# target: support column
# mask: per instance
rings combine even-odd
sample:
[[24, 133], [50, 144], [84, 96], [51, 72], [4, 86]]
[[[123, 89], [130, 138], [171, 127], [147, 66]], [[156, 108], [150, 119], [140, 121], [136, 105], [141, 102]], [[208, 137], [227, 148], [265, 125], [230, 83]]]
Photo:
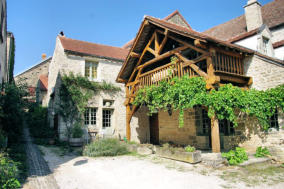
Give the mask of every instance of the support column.
[[132, 140], [131, 139], [131, 127], [130, 129], [131, 116], [130, 105], [126, 105], [126, 136], [128, 141]]
[[220, 143], [219, 126], [218, 119], [214, 115], [211, 119], [211, 135], [212, 151], [214, 153], [219, 153], [220, 151]]

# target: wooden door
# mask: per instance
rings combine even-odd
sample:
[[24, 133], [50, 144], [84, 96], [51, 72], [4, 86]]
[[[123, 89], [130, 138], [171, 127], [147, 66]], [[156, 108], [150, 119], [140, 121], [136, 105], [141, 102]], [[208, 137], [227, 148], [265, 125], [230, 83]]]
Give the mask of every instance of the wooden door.
[[153, 144], [159, 144], [159, 126], [158, 115], [157, 113], [155, 114], [151, 114], [153, 115], [149, 117], [150, 121], [149, 119], [150, 123], [150, 143]]

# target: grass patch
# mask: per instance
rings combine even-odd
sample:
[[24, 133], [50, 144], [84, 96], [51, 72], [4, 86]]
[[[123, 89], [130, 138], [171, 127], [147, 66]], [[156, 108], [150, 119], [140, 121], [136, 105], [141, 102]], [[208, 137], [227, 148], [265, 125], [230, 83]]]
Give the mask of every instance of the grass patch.
[[262, 163], [258, 163], [260, 164], [255, 164], [242, 167], [240, 167], [237, 169], [225, 171], [220, 176], [222, 179], [233, 183], [237, 183], [241, 181], [250, 187], [255, 186], [263, 185], [264, 184], [269, 185], [273, 185], [278, 183], [283, 182], [284, 173], [284, 169], [278, 164]]
[[127, 149], [126, 145], [121, 143], [116, 139], [109, 138], [107, 139], [103, 139], [95, 141], [90, 144], [89, 144], [84, 148], [83, 153], [84, 156], [94, 157], [107, 156], [115, 156], [129, 154], [129, 152]]

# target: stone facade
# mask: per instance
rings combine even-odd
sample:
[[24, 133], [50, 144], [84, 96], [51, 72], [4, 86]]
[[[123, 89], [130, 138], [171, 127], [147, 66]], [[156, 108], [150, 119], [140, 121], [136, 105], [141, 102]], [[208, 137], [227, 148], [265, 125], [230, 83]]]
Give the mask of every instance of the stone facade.
[[284, 76], [283, 78], [284, 72], [284, 65], [276, 61], [271, 60], [260, 56], [258, 55], [253, 55], [255, 56], [250, 56], [245, 59], [245, 71], [246, 75], [251, 76], [253, 79], [253, 83], [251, 87], [256, 89], [259, 90], [265, 90], [269, 88], [276, 87], [276, 86], [284, 83]]
[[[49, 66], [51, 61], [52, 57], [48, 57], [50, 58], [44, 58], [42, 61], [23, 72], [19, 74], [14, 77], [16, 84], [23, 83], [21, 84], [25, 83], [28, 86], [30, 94], [29, 97], [32, 101], [36, 101], [36, 91], [38, 86], [39, 78], [42, 75], [48, 75]], [[46, 102], [43, 105], [47, 106]], [[46, 98], [45, 96], [44, 98]]]
[[[2, 23], [0, 23], [1, 28], [0, 29], [0, 83], [5, 82], [7, 81], [7, 77], [8, 71], [6, 62], [7, 62], [7, 24], [7, 13], [6, 4], [6, 0], [1, 0], [0, 3], [0, 17], [4, 16], [2, 17], [4, 18], [0, 18], [0, 21], [2, 21]], [[3, 10], [3, 14], [2, 12]]]
[[[121, 88], [120, 92], [115, 93], [104, 91], [102, 91], [96, 94], [89, 100], [88, 107], [91, 108], [96, 108], [96, 126], [85, 125], [85, 138], [88, 138], [88, 129], [96, 130], [100, 136], [108, 135], [120, 138], [125, 138], [125, 121], [126, 117], [125, 114], [126, 110], [123, 104], [125, 99], [125, 95], [124, 86], [115, 82], [116, 77], [122, 65], [122, 62], [99, 58], [94, 56], [79, 56], [75, 54], [65, 52], [60, 40], [58, 36], [56, 40], [56, 45], [51, 63], [49, 68], [48, 87], [48, 93], [47, 98], [49, 110], [49, 118], [50, 126], [54, 129], [54, 120], [56, 113], [57, 105], [60, 99], [58, 95], [61, 82], [60, 77], [64, 74], [68, 74], [72, 72], [76, 75], [85, 76], [85, 67], [86, 61], [91, 62], [97, 62], [97, 79], [95, 79], [96, 82], [100, 82], [105, 81]], [[112, 111], [111, 120], [111, 128], [103, 128], [103, 117], [102, 113], [104, 109], [108, 109]], [[63, 120], [59, 115], [58, 130], [59, 136], [61, 140], [66, 140], [66, 128]], [[111, 102], [111, 106], [106, 106], [105, 101]]]

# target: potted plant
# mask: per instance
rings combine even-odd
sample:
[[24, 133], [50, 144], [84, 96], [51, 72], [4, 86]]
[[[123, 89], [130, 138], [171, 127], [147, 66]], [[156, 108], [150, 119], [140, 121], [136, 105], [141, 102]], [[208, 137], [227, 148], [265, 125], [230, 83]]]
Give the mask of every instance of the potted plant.
[[69, 138], [69, 142], [70, 146], [77, 147], [78, 147], [82, 146], [84, 141], [83, 140], [83, 130], [81, 126], [79, 125], [81, 124], [76, 123], [72, 129], [71, 133], [71, 137]]

